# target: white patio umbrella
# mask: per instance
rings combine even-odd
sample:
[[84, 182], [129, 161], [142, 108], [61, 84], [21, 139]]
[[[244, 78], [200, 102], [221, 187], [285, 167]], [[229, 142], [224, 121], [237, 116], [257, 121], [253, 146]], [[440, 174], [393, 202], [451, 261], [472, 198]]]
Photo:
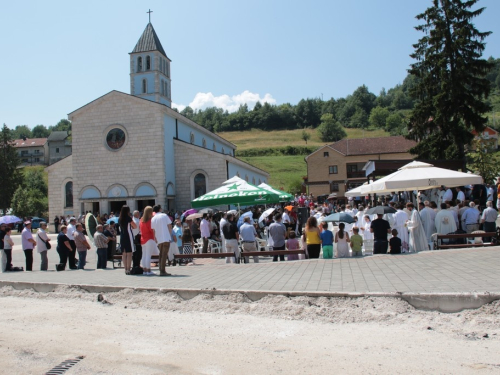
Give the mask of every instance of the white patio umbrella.
[[364, 184], [348, 191], [344, 194], [347, 197], [351, 197], [362, 196], [361, 189], [362, 186], [367, 185], [367, 182], [364, 183]]
[[433, 165], [416, 161], [414, 161], [402, 167], [397, 171], [370, 184], [361, 186], [360, 191], [362, 195], [369, 194], [388, 193], [398, 191], [424, 190], [437, 188], [443, 185], [447, 187], [452, 187], [473, 184], [482, 184], [483, 180], [481, 176], [473, 174], [460, 172], [442, 168], [434, 167]]
[[235, 176], [227, 180], [222, 183], [224, 185], [228, 184], [241, 183], [249, 183], [245, 180], [237, 176]]
[[258, 219], [259, 223], [263, 221], [264, 220], [275, 211], [275, 208], [270, 208], [266, 210], [265, 210]]

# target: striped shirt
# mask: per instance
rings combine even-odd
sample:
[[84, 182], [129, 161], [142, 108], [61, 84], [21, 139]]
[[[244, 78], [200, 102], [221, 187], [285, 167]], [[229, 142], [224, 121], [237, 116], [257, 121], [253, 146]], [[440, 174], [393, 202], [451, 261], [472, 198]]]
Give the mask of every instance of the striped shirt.
[[107, 238], [102, 232], [98, 232], [96, 231], [94, 235], [94, 241], [96, 248], [106, 248], [108, 247], [107, 242]]

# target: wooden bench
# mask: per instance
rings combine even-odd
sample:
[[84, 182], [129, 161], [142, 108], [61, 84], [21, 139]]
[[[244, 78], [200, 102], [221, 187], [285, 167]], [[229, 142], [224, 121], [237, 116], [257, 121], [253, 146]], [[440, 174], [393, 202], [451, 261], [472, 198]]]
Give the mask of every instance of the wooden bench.
[[446, 244], [441, 242], [440, 240], [447, 239], [460, 239], [475, 238], [479, 237], [484, 238], [484, 237], [497, 238], [497, 232], [486, 232], [484, 233], [474, 233], [452, 234], [443, 235], [439, 234], [437, 236], [437, 244], [436, 249], [464, 248], [482, 247], [489, 246], [494, 246], [498, 244], [495, 242], [467, 243], [463, 244]]
[[[297, 250], [282, 250], [266, 251], [244, 252], [240, 252], [240, 257], [255, 256], [277, 256], [284, 255], [301, 254], [305, 254], [305, 249], [299, 249]], [[235, 253], [229, 252], [222, 253], [206, 253], [184, 254], [178, 254], [174, 255], [174, 259], [192, 259], [194, 258], [199, 259], [216, 258], [220, 258], [235, 257]], [[122, 268], [122, 254], [115, 254], [112, 261], [113, 265], [113, 268]], [[159, 256], [157, 255], [150, 256], [153, 263], [159, 261]], [[115, 263], [118, 263], [118, 266], [115, 266]]]

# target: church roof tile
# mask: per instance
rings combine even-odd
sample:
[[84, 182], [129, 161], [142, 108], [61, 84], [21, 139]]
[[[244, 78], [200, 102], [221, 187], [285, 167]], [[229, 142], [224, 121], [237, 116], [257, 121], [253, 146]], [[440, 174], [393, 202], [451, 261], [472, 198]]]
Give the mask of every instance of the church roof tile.
[[136, 53], [154, 51], [158, 51], [168, 58], [155, 31], [151, 23], [148, 23], [143, 33], [139, 39], [132, 53]]

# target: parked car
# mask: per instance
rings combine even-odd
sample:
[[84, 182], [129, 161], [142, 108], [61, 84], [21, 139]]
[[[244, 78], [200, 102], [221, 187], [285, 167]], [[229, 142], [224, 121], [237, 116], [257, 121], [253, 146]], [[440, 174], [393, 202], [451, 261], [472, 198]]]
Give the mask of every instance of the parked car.
[[38, 229], [40, 226], [40, 222], [44, 221], [47, 222], [49, 222], [46, 219], [37, 217], [34, 217], [31, 219], [32, 225], [31, 229]]

